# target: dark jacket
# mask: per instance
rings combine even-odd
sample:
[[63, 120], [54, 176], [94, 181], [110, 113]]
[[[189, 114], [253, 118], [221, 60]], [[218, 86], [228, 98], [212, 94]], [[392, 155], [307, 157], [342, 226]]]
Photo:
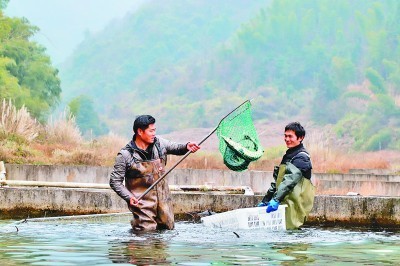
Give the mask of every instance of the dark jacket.
[[300, 170], [305, 178], [310, 179], [311, 177], [312, 164], [310, 158], [310, 157], [303, 144], [302, 143], [297, 146], [289, 149], [288, 149], [282, 159], [281, 164], [285, 164], [288, 162], [290, 162]]
[[303, 144], [302, 143], [297, 146], [288, 149], [282, 159], [280, 165], [285, 164], [285, 165], [289, 162], [294, 166], [301, 171], [302, 175], [288, 174], [285, 175], [284, 180], [277, 189], [276, 185], [276, 181], [278, 174], [279, 166], [275, 166], [273, 174], [274, 180], [271, 185], [267, 192], [262, 201], [266, 204], [273, 198], [280, 202], [290, 193], [300, 180], [303, 177], [307, 179], [311, 179], [312, 169], [312, 165], [310, 157]]

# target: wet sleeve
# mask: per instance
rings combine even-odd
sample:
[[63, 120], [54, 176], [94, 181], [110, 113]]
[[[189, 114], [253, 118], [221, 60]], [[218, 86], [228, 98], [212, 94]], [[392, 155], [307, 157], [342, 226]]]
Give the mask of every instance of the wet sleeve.
[[276, 196], [275, 194], [274, 199], [279, 201], [280, 202], [289, 194], [301, 179], [303, 176], [302, 172], [295, 166], [291, 163], [289, 161], [286, 165], [286, 169], [285, 174], [282, 181], [278, 186]]
[[272, 199], [274, 194], [276, 191], [276, 184], [275, 182], [271, 182], [271, 185], [264, 197], [263, 196], [262, 202], [266, 204]]
[[274, 169], [273, 173], [273, 177], [274, 181], [272, 182], [271, 183], [270, 187], [265, 195], [262, 200], [262, 202], [266, 204], [272, 199], [274, 194], [275, 194], [276, 190], [276, 182], [279, 170], [279, 166], [275, 166]]
[[161, 146], [161, 147], [165, 147], [166, 151], [167, 154], [178, 155], [183, 155], [187, 153], [188, 151], [187, 147], [187, 143], [183, 144], [184, 143], [178, 143], [171, 141], [165, 139], [159, 138]]
[[126, 201], [129, 202], [130, 198], [134, 196], [133, 195], [124, 185], [124, 181], [126, 170], [126, 164], [124, 156], [120, 153], [118, 153], [115, 162], [113, 169], [110, 175], [110, 179], [109, 183], [111, 188], [122, 198]]

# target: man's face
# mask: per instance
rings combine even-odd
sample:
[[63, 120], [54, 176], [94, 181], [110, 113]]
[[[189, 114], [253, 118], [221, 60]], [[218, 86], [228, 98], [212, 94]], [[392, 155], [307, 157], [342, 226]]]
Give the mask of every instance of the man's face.
[[293, 130], [289, 130], [284, 132], [284, 138], [287, 148], [292, 148], [298, 146], [304, 138], [305, 137], [298, 138]]
[[149, 127], [144, 130], [140, 129], [138, 129], [138, 134], [142, 141], [148, 144], [152, 144], [156, 135], [156, 128], [155, 124], [150, 124]]

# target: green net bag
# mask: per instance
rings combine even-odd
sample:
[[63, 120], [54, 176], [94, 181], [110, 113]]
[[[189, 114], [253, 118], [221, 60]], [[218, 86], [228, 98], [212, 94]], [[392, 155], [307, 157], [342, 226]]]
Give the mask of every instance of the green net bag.
[[259, 159], [263, 155], [264, 151], [261, 145], [252, 119], [251, 106], [250, 101], [247, 101], [240, 106], [221, 121], [216, 132], [219, 139], [219, 149], [223, 157], [225, 166], [234, 171], [242, 171], [246, 170], [251, 162]]

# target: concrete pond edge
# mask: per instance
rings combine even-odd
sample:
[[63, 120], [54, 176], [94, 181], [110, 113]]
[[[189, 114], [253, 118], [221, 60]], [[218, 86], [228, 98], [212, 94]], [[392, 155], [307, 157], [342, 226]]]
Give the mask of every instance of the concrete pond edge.
[[[126, 202], [117, 196], [115, 192], [110, 189], [39, 187], [0, 187], [0, 219], [18, 219], [67, 215], [103, 214], [108, 213], [119, 213], [128, 211]], [[305, 225], [333, 226], [337, 225], [344, 226], [361, 226], [385, 228], [400, 228], [400, 197], [368, 196], [338, 196], [316, 195], [313, 208]], [[175, 216], [179, 219], [196, 219], [205, 211], [221, 212], [241, 208], [253, 207], [262, 199], [262, 195], [254, 195], [232, 194], [220, 192], [176, 192], [171, 193]]]

